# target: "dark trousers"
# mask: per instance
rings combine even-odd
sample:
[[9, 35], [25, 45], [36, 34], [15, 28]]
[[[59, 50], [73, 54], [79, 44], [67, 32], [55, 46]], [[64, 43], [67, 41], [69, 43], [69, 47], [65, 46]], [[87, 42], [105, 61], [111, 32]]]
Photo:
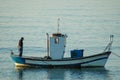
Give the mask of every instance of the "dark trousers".
[[19, 56], [21, 57], [23, 52], [23, 48], [19, 48]]

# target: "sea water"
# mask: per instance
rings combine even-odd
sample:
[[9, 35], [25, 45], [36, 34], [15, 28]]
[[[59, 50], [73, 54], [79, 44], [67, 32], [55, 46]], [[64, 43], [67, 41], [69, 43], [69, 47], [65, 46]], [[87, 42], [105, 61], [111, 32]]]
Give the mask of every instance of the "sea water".
[[[120, 52], [119, 54], [120, 48], [120, 1], [118, 0], [0, 0], [0, 80], [120, 80]], [[24, 48], [23, 55], [32, 56], [41, 56], [43, 57], [47, 55], [46, 52], [47, 51], [46, 46], [47, 48], [46, 41], [46, 33], [52, 34], [57, 32], [57, 19], [60, 18], [60, 23], [59, 21], [60, 27], [60, 32], [67, 35], [68, 36], [67, 41], [65, 57], [69, 57], [70, 55], [70, 51], [76, 49], [84, 49], [84, 56], [92, 55], [98, 53], [103, 52], [106, 46], [109, 42], [109, 37], [110, 35], [114, 35], [114, 41], [111, 49], [113, 53], [117, 54], [118, 56], [111, 54], [105, 66], [105, 68], [92, 68], [72, 69], [60, 69], [62, 68], [54, 69], [35, 68], [19, 69], [15, 68], [14, 63], [11, 59], [10, 56], [10, 52], [12, 49], [15, 54], [19, 54], [18, 53], [17, 47], [18, 41], [21, 37], [24, 37]]]

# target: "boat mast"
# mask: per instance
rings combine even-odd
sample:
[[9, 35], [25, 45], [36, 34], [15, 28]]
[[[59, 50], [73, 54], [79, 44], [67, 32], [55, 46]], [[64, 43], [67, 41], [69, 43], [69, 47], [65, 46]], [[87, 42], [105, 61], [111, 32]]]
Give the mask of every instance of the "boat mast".
[[58, 34], [60, 30], [59, 29], [60, 24], [59, 26], [60, 17], [59, 19], [58, 17], [58, 23], [57, 21], [58, 27], [57, 32]]

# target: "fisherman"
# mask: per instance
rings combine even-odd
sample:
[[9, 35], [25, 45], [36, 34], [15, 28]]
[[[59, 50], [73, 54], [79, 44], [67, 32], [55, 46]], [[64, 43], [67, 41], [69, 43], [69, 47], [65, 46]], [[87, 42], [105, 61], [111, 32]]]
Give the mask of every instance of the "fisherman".
[[23, 43], [24, 37], [21, 37], [20, 41], [19, 39], [18, 47], [19, 55], [21, 58], [23, 51]]

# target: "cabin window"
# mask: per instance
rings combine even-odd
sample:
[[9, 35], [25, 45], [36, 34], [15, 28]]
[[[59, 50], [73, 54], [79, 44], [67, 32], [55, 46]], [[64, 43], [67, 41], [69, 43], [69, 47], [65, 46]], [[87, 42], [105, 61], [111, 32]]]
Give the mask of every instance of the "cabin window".
[[59, 38], [55, 38], [55, 44], [59, 44]]

